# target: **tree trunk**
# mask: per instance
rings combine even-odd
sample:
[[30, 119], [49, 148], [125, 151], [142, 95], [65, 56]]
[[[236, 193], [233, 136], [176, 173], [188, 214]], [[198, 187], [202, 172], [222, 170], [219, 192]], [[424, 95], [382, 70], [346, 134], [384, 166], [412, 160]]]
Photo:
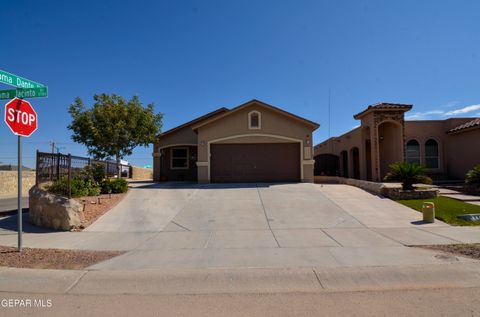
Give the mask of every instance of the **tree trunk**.
[[119, 180], [121, 177], [121, 173], [120, 160], [118, 154], [116, 155], [117, 171], [117, 176]]

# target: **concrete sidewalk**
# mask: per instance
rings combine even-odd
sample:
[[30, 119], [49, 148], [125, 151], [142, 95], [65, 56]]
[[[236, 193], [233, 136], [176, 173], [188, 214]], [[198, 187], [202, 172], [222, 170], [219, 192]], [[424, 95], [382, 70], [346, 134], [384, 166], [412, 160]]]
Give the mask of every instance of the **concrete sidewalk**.
[[0, 268], [0, 292], [6, 292], [50, 294], [103, 295], [127, 294], [148, 295], [238, 293], [281, 293], [304, 292], [339, 292], [373, 290], [473, 287], [480, 287], [480, 262], [427, 265], [415, 265], [380, 267], [324, 268], [240, 269], [173, 269], [126, 271], [44, 270], [28, 269]]

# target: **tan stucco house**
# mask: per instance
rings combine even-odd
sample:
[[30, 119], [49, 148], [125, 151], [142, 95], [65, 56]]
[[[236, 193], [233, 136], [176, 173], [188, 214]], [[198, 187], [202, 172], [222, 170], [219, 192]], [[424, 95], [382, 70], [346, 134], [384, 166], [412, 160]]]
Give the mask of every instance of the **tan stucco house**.
[[154, 169], [154, 180], [159, 181], [197, 181], [201, 183], [216, 182], [313, 182], [314, 177], [313, 172], [314, 164], [312, 146], [312, 132], [320, 126], [316, 123], [257, 100], [253, 100], [231, 109], [221, 108], [160, 134], [154, 145], [153, 161]]
[[412, 109], [412, 105], [405, 104], [379, 103], [368, 107], [353, 117], [361, 122], [358, 127], [338, 137], [333, 137], [314, 146], [315, 170], [315, 175], [335, 175], [366, 180], [382, 181], [388, 171], [390, 163], [405, 161], [415, 162], [425, 166], [429, 175], [435, 180], [463, 180], [467, 171], [480, 162], [480, 118], [451, 118], [443, 120], [405, 120], [404, 113]]

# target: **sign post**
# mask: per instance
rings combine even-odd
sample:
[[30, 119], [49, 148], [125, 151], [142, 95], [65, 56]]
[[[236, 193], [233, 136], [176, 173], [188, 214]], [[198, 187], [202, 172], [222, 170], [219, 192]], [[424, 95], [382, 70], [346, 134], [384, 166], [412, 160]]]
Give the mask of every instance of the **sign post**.
[[18, 251], [22, 251], [22, 207], [21, 203], [22, 197], [22, 136], [29, 137], [37, 128], [37, 114], [29, 102], [22, 100], [22, 98], [40, 98], [48, 96], [48, 88], [43, 84], [0, 70], [0, 83], [16, 87], [16, 89], [6, 90], [0, 90], [0, 100], [5, 99], [12, 99], [5, 106], [4, 120], [14, 134], [18, 136], [18, 165], [17, 169], [18, 173], [18, 227]]
[[18, 173], [18, 218], [17, 216], [18, 222], [18, 252], [22, 252], [22, 235], [23, 231], [22, 206], [22, 136], [18, 134], [18, 165], [17, 169]]
[[18, 136], [18, 190], [17, 188], [18, 196], [18, 251], [22, 251], [22, 233], [23, 229], [22, 214], [22, 158], [22, 136], [28, 137], [35, 132], [38, 126], [37, 119], [37, 114], [29, 102], [18, 98], [15, 98], [8, 102], [5, 106], [4, 118], [5, 122], [14, 134]]

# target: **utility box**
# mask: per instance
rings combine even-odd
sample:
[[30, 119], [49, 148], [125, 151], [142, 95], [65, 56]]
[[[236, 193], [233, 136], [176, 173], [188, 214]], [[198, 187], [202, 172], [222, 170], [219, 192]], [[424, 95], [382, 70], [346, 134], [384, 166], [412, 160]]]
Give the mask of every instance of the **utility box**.
[[435, 207], [433, 202], [424, 202], [422, 206], [423, 217], [423, 221], [426, 222], [430, 223], [434, 223], [435, 217]]

